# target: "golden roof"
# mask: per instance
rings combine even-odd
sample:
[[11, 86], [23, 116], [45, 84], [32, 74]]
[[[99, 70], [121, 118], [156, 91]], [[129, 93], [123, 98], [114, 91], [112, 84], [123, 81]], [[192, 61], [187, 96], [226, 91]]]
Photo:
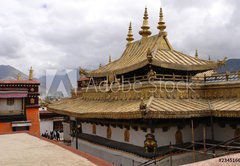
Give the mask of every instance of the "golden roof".
[[213, 115], [219, 117], [240, 117], [240, 99], [214, 99], [210, 100], [204, 99], [169, 99], [157, 98], [151, 97], [150, 99], [145, 101], [146, 105], [146, 110], [147, 114], [143, 117], [142, 112], [140, 109], [141, 100], [132, 100], [124, 101], [126, 100], [110, 101], [84, 100], [80, 98], [74, 99], [68, 99], [60, 101], [50, 105], [48, 109], [53, 112], [70, 116], [81, 118], [107, 118], [111, 119], [115, 118], [122, 119], [152, 118], [160, 118], [164, 119], [171, 118], [182, 118], [201, 117]]
[[136, 41], [128, 45], [125, 50], [120, 59], [117, 60], [89, 73], [91, 77], [92, 76], [97, 77], [102, 77], [106, 76], [111, 73], [117, 74], [121, 74], [135, 70], [139, 68], [143, 67], [148, 64], [147, 53], [148, 49], [151, 49], [153, 58], [152, 64], [159, 67], [174, 69], [179, 70], [185, 70], [189, 71], [194, 70], [208, 70], [212, 69], [216, 67], [217, 63], [212, 61], [202, 60], [182, 53], [174, 50], [168, 41], [169, 40], [165, 37], [157, 35], [146, 38], [143, 40]]
[[160, 31], [158, 35], [150, 36], [151, 34], [149, 30], [147, 9], [145, 8], [144, 18], [143, 23], [142, 30], [140, 34], [144, 37], [140, 40], [133, 42], [132, 32], [132, 28], [130, 23], [129, 31], [127, 39], [128, 43], [121, 57], [117, 60], [91, 72], [89, 74], [94, 77], [104, 77], [110, 74], [123, 74], [143, 67], [149, 63], [147, 59], [147, 50], [150, 49], [153, 56], [153, 60], [152, 65], [160, 67], [178, 70], [193, 71], [191, 70], [200, 71], [204, 71], [216, 68], [217, 67], [217, 63], [213, 61], [207, 60], [202, 60], [198, 58], [186, 55], [173, 49], [170, 43], [167, 38], [167, 32], [165, 32], [166, 26], [163, 20], [163, 13], [161, 8], [160, 13], [158, 27]]

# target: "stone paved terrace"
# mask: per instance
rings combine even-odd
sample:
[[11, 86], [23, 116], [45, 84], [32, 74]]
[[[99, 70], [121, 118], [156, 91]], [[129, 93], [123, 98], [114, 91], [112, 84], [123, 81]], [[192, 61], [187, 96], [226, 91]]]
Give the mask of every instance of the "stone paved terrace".
[[94, 166], [98, 165], [105, 166], [111, 165], [107, 163], [107, 162], [84, 153], [76, 150], [71, 150], [71, 147], [63, 147], [66, 145], [59, 146], [58, 143], [55, 143], [32, 136], [26, 133], [19, 133], [15, 134], [10, 134], [0, 135], [0, 165], [9, 166], [43, 166], [41, 165], [52, 166], [58, 165], [65, 166]]

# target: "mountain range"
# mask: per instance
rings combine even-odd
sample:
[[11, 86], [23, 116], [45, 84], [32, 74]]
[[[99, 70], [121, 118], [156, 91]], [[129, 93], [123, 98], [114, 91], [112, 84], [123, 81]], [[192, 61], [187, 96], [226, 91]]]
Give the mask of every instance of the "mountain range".
[[17, 79], [17, 75], [19, 74], [21, 75], [21, 79], [28, 79], [28, 76], [19, 70], [9, 65], [0, 65], [0, 80], [10, 80]]

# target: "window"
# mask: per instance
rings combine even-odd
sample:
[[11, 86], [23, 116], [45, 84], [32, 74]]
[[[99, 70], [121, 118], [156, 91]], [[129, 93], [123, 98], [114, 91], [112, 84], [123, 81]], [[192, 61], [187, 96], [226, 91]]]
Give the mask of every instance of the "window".
[[63, 131], [63, 126], [62, 121], [54, 121], [53, 124], [53, 130], [57, 130], [61, 132]]
[[14, 105], [14, 98], [8, 98], [7, 101], [7, 105], [10, 106]]
[[96, 134], [96, 124], [93, 124], [92, 127], [92, 133], [95, 134]]
[[112, 133], [112, 131], [110, 127], [108, 127], [107, 130], [107, 138], [110, 139], [111, 139]]
[[178, 129], [175, 134], [176, 145], [177, 144], [182, 144], [183, 143], [182, 134], [181, 130], [179, 129]]
[[130, 140], [130, 134], [128, 129], [126, 129], [124, 133], [124, 140], [125, 142], [129, 142]]

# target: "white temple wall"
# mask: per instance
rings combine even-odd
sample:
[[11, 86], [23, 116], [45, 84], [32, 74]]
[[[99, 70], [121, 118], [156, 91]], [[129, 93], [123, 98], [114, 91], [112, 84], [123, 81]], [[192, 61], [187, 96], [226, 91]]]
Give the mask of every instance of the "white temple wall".
[[[107, 134], [107, 126], [96, 125], [96, 135], [100, 136], [104, 138], [106, 138]], [[90, 130], [90, 134], [92, 134], [92, 130]]]
[[219, 124], [214, 124], [214, 136], [216, 141], [226, 141], [235, 137], [234, 136], [235, 129], [231, 128], [230, 125], [226, 124], [224, 128], [220, 127]]
[[71, 140], [70, 131], [70, 123], [62, 122], [63, 126], [63, 139], [66, 141], [70, 141]]
[[[195, 141], [198, 141], [203, 140], [203, 125], [201, 124], [197, 126], [194, 130]], [[190, 129], [190, 142], [192, 139], [192, 134], [191, 130], [192, 130], [190, 125], [187, 125], [189, 126], [185, 126], [189, 129]], [[207, 133], [206, 134], [207, 136]]]
[[0, 99], [0, 115], [17, 115], [21, 114], [21, 111], [23, 111], [22, 106], [22, 99], [20, 99], [16, 98], [15, 100], [14, 98], [14, 102], [13, 105], [7, 105], [7, 99]]
[[[129, 142], [125, 142], [124, 139], [124, 134], [125, 128], [122, 129], [118, 127], [115, 128], [111, 126], [112, 134], [111, 140], [112, 140], [125, 143], [133, 144], [134, 145], [144, 147], [145, 135], [152, 132], [149, 129], [145, 132], [139, 128], [136, 132], [134, 129], [130, 128], [129, 133], [130, 131], [130, 140]], [[175, 136], [175, 134], [177, 130], [177, 126], [173, 126], [175, 127], [171, 127], [165, 132], [163, 132], [162, 128], [156, 128], [154, 134], [158, 144], [158, 146], [164, 146], [169, 145], [170, 141], [171, 141], [172, 145], [176, 143]], [[222, 141], [224, 141], [234, 137], [234, 132], [235, 130], [233, 129], [228, 125], [225, 126], [225, 128], [221, 128], [218, 124], [214, 124], [214, 128], [215, 140]], [[185, 125], [183, 129], [181, 129], [182, 134], [183, 138], [183, 142], [191, 142], [192, 140], [192, 130], [190, 125]], [[198, 125], [194, 130], [195, 137], [195, 141], [198, 141], [203, 140], [203, 125]], [[96, 135], [101, 137], [106, 138], [107, 132], [107, 126], [96, 125]], [[92, 133], [92, 124], [88, 123], [82, 123], [82, 132], [88, 134], [95, 135], [93, 134]], [[210, 127], [206, 127], [206, 139], [211, 139], [211, 127], [209, 126]]]
[[[114, 140], [120, 142], [124, 142], [124, 129], [121, 129], [117, 127], [115, 128], [111, 127], [112, 131], [112, 140]], [[131, 135], [130, 136], [131, 138]]]
[[46, 120], [42, 120], [41, 118], [40, 123], [40, 134], [45, 133], [47, 129], [48, 133], [50, 133], [50, 131], [53, 131], [53, 121], [51, 120], [46, 119], [48, 120]]
[[81, 123], [82, 125], [82, 132], [88, 134], [92, 134], [92, 125], [88, 123]]
[[146, 134], [150, 133], [150, 129], [148, 127], [147, 132], [145, 132], [139, 128], [138, 127], [138, 131], [133, 130], [135, 129], [130, 128], [130, 142], [128, 143], [135, 145], [143, 147], [144, 146], [144, 142], [146, 138], [145, 139]]
[[[155, 134], [155, 139], [157, 140], [158, 146], [165, 146], [170, 144], [170, 141], [173, 144], [177, 143], [176, 142], [175, 138], [175, 134], [178, 129], [177, 130], [177, 126], [173, 126], [175, 127], [170, 127], [167, 131], [163, 132], [162, 128], [157, 128], [155, 131], [154, 136]], [[192, 140], [192, 130], [190, 125], [185, 125], [183, 129], [181, 129], [183, 140], [183, 142], [191, 142]], [[203, 138], [203, 127], [202, 125], [198, 125], [194, 130], [195, 137], [195, 141], [202, 140]]]
[[[124, 140], [124, 136], [125, 128], [122, 128], [122, 129], [118, 127], [115, 128], [111, 126], [112, 134], [111, 140], [112, 140], [120, 142], [132, 144], [138, 146], [144, 146], [145, 136], [148, 133], [150, 133], [150, 129], [147, 130], [147, 132], [142, 131], [140, 128], [136, 131], [133, 129], [131, 127], [129, 131], [130, 135], [130, 140], [129, 142], [125, 142]], [[96, 125], [96, 134], [93, 134], [92, 131], [92, 124], [88, 123], [82, 123], [82, 132], [87, 134], [96, 135], [101, 137], [106, 138], [107, 134], [107, 128], [106, 126]]]

